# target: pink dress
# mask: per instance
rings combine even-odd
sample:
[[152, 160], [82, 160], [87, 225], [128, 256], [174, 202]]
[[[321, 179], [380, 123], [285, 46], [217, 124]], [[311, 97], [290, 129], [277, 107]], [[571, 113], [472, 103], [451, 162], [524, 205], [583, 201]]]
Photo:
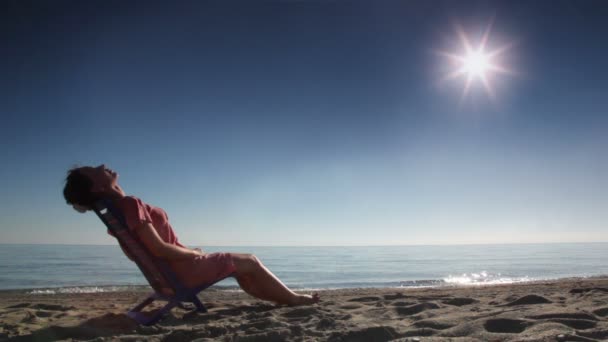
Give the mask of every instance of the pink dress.
[[[207, 253], [203, 255], [194, 256], [190, 259], [179, 260], [170, 262], [171, 267], [183, 284], [189, 287], [194, 287], [205, 284], [214, 282], [227, 276], [235, 272], [235, 267], [230, 253]], [[138, 198], [131, 196], [125, 196], [116, 203], [117, 207], [123, 211], [128, 228], [137, 233], [136, 229], [143, 223], [151, 223], [154, 227], [160, 237], [167, 243], [182, 247], [186, 247], [179, 242], [168, 220], [168, 217], [165, 211], [159, 207], [155, 207], [145, 203]]]

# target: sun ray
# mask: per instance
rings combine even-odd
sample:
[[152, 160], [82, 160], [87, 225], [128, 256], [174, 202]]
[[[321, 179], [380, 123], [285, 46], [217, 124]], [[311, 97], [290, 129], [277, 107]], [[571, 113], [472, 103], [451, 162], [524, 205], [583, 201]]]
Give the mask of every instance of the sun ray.
[[468, 95], [468, 92], [472, 83], [473, 77], [469, 76], [468, 76], [466, 81], [464, 90], [463, 91], [463, 97], [467, 97], [465, 96]]
[[465, 85], [462, 92], [459, 103], [459, 108], [463, 104], [468, 94], [472, 81], [472, 77], [468, 76], [466, 78]]
[[463, 56], [447, 52], [443, 51], [436, 51], [436, 54], [446, 57], [453, 60], [457, 62], [462, 62], [466, 59]]
[[488, 25], [485, 30], [480, 43], [480, 48], [479, 46], [480, 51], [484, 51], [488, 40], [489, 38], [490, 32], [494, 22], [494, 17], [491, 17], [493, 18], [489, 21]]
[[440, 81], [440, 83], [443, 83], [459, 77], [466, 73], [465, 72], [459, 69], [460, 70], [456, 70], [444, 76]]
[[514, 42], [510, 42], [510, 43], [504, 45], [489, 52], [488, 53], [489, 56], [493, 58], [494, 57], [498, 56], [507, 51], [511, 49], [515, 44]]
[[489, 97], [493, 100], [495, 99], [495, 94], [493, 89], [490, 83], [485, 75], [484, 76], [480, 78], [483, 85]]
[[473, 50], [471, 45], [465, 32], [463, 28], [459, 25], [457, 25], [456, 28], [458, 36], [464, 48], [467, 53]]
[[515, 75], [516, 73], [512, 70], [506, 68], [502, 66], [498, 65], [490, 64], [492, 65], [488, 65], [488, 70], [494, 71], [494, 72], [502, 74], [506, 74]]

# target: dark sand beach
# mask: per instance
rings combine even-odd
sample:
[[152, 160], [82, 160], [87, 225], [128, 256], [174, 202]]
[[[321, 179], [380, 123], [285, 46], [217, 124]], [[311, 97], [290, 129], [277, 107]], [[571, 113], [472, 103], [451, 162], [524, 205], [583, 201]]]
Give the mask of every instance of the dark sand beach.
[[175, 309], [159, 323], [149, 327], [139, 326], [125, 315], [125, 311], [146, 296], [149, 291], [110, 292], [87, 294], [56, 294], [52, 295], [30, 294], [24, 291], [0, 291], [0, 341], [48, 341], [61, 340], [84, 341], [369, 341], [600, 341], [608, 339], [608, 278], [590, 278], [519, 284], [449, 288], [387, 289], [352, 289], [321, 291], [322, 301], [318, 304], [300, 307], [277, 306], [256, 300], [241, 292], [220, 291], [211, 289], [201, 293], [200, 297], [209, 308], [209, 312], [204, 314]]

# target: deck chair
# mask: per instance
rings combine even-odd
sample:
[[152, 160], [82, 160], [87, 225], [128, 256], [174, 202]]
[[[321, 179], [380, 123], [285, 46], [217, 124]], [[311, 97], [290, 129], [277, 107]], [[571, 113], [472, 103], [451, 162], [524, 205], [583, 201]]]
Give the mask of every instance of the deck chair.
[[[152, 325], [157, 322], [175, 306], [184, 307], [183, 303], [193, 303], [198, 312], [208, 312], [196, 295], [201, 291], [224, 279], [220, 279], [212, 283], [202, 285], [195, 288], [188, 288], [181, 283], [166, 261], [159, 259], [149, 252], [136, 236], [128, 229], [122, 212], [113, 206], [109, 200], [101, 200], [94, 204], [94, 211], [105, 224], [109, 230], [117, 239], [122, 248], [137, 265], [155, 292], [135, 307], [128, 311], [127, 315], [143, 325]], [[163, 300], [168, 302], [165, 306], [151, 316], [144, 315], [141, 310], [156, 300]]]

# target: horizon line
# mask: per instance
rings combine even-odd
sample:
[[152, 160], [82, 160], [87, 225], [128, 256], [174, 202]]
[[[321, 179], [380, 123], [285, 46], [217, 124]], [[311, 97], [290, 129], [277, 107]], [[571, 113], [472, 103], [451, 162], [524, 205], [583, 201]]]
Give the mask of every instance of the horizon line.
[[[198, 247], [206, 246], [207, 247], [299, 247], [297, 248], [304, 247], [417, 247], [450, 246], [468, 246], [491, 245], [531, 245], [554, 244], [597, 244], [608, 243], [608, 241], [577, 241], [569, 242], [561, 241], [557, 242], [553, 241], [554, 242], [513, 242], [467, 243], [461, 243], [443, 244], [439, 243], [419, 244], [378, 244], [368, 245], [362, 244], [340, 245], [286, 245], [232, 245], [226, 245], [222, 244], [216, 245], [211, 244], [205, 245], [192, 244], [191, 246]], [[16, 246], [21, 245], [50, 246], [118, 246], [118, 244], [99, 244], [83, 243], [81, 244], [75, 243], [4, 243], [0, 242], [0, 246], [5, 245], [12, 245]]]

